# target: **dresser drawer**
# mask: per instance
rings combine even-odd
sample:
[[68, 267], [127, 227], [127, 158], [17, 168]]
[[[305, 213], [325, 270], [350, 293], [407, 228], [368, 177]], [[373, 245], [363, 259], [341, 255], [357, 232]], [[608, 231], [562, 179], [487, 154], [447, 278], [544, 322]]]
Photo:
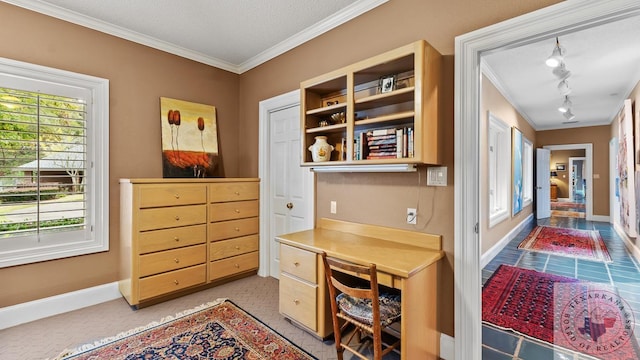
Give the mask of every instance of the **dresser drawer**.
[[248, 271], [257, 269], [259, 265], [259, 252], [256, 251], [251, 253], [239, 255], [234, 257], [224, 259], [211, 262], [210, 265], [209, 273], [210, 280], [214, 280]]
[[259, 214], [259, 200], [251, 200], [249, 201], [226, 202], [222, 203], [213, 203], [209, 205], [209, 221], [213, 222], [229, 220], [252, 217], [257, 217]]
[[294, 247], [282, 244], [280, 244], [280, 268], [281, 272], [285, 272], [297, 277], [313, 283], [317, 283], [317, 255], [316, 253], [304, 250]]
[[211, 223], [209, 225], [209, 232], [208, 237], [210, 241], [214, 241], [238, 237], [248, 235], [257, 234], [259, 231], [259, 220], [256, 216], [255, 218], [251, 218]]
[[139, 276], [143, 277], [182, 268], [204, 263], [206, 262], [206, 244], [187, 247], [146, 254], [139, 257]]
[[210, 184], [209, 202], [223, 202], [247, 200], [255, 200], [259, 199], [259, 183], [255, 182], [241, 182], [237, 183], [222, 183]]
[[193, 245], [204, 243], [206, 242], [206, 224], [189, 226], [160, 230], [150, 231], [139, 233], [138, 238], [138, 253], [141, 254], [165, 250]]
[[168, 185], [150, 185], [140, 186], [139, 191], [139, 203], [140, 208], [171, 206], [197, 204], [204, 204], [207, 200], [207, 186], [204, 184], [172, 184]]
[[279, 312], [284, 315], [307, 327], [313, 331], [317, 331], [316, 311], [317, 289], [317, 285], [313, 285], [293, 278], [285, 274], [281, 273], [279, 281]]
[[188, 206], [181, 206], [161, 208], [140, 209], [138, 222], [139, 230], [143, 231], [184, 226], [189, 225], [202, 224], [206, 223], [206, 205], [192, 205]]
[[139, 284], [139, 299], [143, 300], [162, 295], [196, 285], [205, 283], [206, 279], [206, 265], [203, 264], [187, 268], [173, 271], [140, 279]]
[[259, 250], [259, 235], [251, 235], [249, 236], [245, 236], [228, 240], [217, 241], [210, 243], [210, 260], [213, 261]]

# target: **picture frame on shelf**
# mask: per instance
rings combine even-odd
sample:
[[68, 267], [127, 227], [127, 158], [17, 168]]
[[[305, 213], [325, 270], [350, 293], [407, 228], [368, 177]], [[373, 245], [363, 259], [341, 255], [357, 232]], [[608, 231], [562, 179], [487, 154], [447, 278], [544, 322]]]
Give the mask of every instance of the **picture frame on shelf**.
[[391, 92], [395, 90], [396, 84], [396, 75], [387, 75], [389, 76], [384, 76], [379, 79], [379, 84], [378, 89], [379, 93], [386, 93]]
[[560, 163], [556, 163], [556, 171], [566, 171], [566, 164]]

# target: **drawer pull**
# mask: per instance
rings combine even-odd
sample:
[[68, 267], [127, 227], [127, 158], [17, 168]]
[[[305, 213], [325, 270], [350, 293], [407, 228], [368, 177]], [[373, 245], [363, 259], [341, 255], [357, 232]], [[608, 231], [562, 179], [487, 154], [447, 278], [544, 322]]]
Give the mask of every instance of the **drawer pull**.
[[235, 248], [236, 250], [240, 250], [240, 247], [239, 246], [235, 246]]
[[240, 230], [240, 228], [239, 227], [235, 227], [235, 231], [239, 232]]
[[235, 265], [234, 263], [235, 268], [238, 268], [239, 270], [240, 266], [240, 265], [236, 263]]
[[241, 192], [236, 191], [234, 192], [236, 196], [237, 194], [239, 197], [240, 193]]
[[180, 220], [180, 217], [179, 216], [175, 216], [175, 220], [178, 221]]
[[177, 285], [179, 285], [179, 281], [178, 280], [174, 280], [174, 284]]
[[297, 305], [301, 302], [297, 299], [294, 299], [293, 302], [296, 306]]
[[176, 199], [179, 199], [180, 197], [180, 195], [178, 194], [176, 194], [174, 195]]
[[296, 262], [293, 263], [295, 267], [297, 267], [301, 264], [300, 263], [296, 261]]
[[238, 215], [240, 212], [240, 210], [239, 209], [235, 209], [235, 211]]
[[177, 243], [178, 242], [180, 241], [179, 237], [175, 236], [177, 237], [174, 237], [174, 239]]
[[176, 264], [179, 263], [179, 259], [177, 258], [174, 259], [174, 260]]

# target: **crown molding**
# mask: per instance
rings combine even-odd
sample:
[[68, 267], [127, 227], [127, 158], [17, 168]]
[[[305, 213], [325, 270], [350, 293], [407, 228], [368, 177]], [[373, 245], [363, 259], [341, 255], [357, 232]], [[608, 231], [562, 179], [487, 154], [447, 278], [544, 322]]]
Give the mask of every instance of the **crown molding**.
[[72, 11], [38, 0], [0, 0], [7, 3], [98, 31], [182, 57], [238, 74], [241, 74], [288, 51], [360, 15], [385, 3], [390, 0], [360, 0], [347, 7], [338, 13], [314, 25], [268, 49], [240, 64], [235, 64], [213, 57], [146, 35]]

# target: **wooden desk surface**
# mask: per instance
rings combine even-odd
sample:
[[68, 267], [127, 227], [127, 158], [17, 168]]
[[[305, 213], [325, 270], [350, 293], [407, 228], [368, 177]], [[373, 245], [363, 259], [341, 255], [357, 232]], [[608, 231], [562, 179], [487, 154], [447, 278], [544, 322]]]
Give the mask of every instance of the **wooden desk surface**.
[[375, 263], [378, 270], [400, 277], [407, 278], [441, 259], [444, 253], [440, 250], [435, 250], [367, 236], [359, 235], [343, 231], [315, 228], [315, 229], [282, 235], [275, 237], [279, 242], [317, 253], [325, 252], [331, 256], [358, 263]]

